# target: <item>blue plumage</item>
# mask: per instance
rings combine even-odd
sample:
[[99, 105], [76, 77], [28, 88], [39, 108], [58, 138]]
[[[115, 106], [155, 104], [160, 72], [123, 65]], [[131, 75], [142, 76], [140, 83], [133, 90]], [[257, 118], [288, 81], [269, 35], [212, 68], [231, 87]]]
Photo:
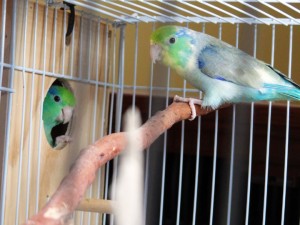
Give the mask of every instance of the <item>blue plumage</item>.
[[205, 64], [205, 63], [201, 58], [199, 59], [198, 60], [198, 68], [200, 69], [204, 68]]
[[[158, 29], [152, 34], [151, 44], [152, 44], [151, 54], [153, 61], [157, 60], [176, 70], [177, 73], [198, 89], [204, 92], [204, 96], [201, 105], [205, 107], [217, 108], [224, 103], [234, 103], [255, 101], [268, 100], [300, 100], [300, 87], [279, 71], [273, 68], [269, 65], [222, 41], [211, 36], [182, 27], [170, 26], [166, 26]], [[171, 43], [168, 40], [173, 37], [177, 40]]]

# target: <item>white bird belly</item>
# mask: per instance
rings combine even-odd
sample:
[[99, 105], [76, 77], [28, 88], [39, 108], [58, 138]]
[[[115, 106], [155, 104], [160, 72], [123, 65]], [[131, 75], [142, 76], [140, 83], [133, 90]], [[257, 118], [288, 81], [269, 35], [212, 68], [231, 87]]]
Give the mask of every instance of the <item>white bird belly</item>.
[[255, 100], [255, 96], [259, 94], [260, 90], [254, 88], [238, 85], [231, 82], [215, 79], [212, 78], [200, 73], [195, 74], [197, 75], [191, 76], [189, 75], [184, 77], [189, 83], [198, 89], [204, 92], [202, 107], [210, 107], [214, 109], [218, 108], [221, 105], [227, 103], [249, 102]]

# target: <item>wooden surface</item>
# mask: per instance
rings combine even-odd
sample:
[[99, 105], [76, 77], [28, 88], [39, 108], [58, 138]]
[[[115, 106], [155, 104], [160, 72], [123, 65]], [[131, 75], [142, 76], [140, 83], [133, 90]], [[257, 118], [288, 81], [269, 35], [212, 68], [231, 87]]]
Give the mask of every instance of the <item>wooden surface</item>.
[[[33, 2], [28, 3], [28, 15], [26, 37], [26, 43], [24, 43], [24, 28], [25, 22], [23, 18], [25, 6], [23, 2], [19, 0], [17, 16], [16, 54], [15, 61], [16, 65], [37, 69], [37, 74], [21, 70], [14, 70], [13, 88], [17, 91], [13, 96], [12, 113], [10, 122], [11, 126], [9, 146], [9, 155], [5, 218], [5, 224], [14, 224], [17, 218], [19, 224], [25, 221], [27, 201], [29, 201], [28, 216], [33, 215], [37, 209], [43, 206], [56, 189], [63, 177], [67, 174], [79, 151], [94, 140], [105, 134], [107, 123], [101, 119], [107, 117], [108, 107], [102, 112], [103, 105], [109, 100], [104, 96], [104, 89], [91, 84], [72, 81], [67, 81], [75, 95], [77, 102], [70, 132], [73, 141], [63, 149], [59, 151], [52, 149], [48, 144], [44, 134], [41, 112], [43, 101], [48, 89], [55, 80], [55, 78], [43, 75], [43, 70], [60, 74], [71, 74], [73, 77], [103, 81], [105, 74], [105, 45], [111, 46], [105, 35], [106, 25], [97, 23], [86, 18], [82, 18], [78, 15], [76, 16], [73, 45], [65, 46], [63, 42], [64, 32], [63, 28], [64, 14], [63, 10], [58, 9], [56, 20], [54, 8], [48, 8], [47, 31], [44, 27], [45, 15], [45, 6], [38, 5], [38, 14], [37, 27], [34, 26], [36, 8]], [[102, 197], [104, 170], [101, 170], [96, 182], [87, 194], [87, 196], [98, 198], [98, 184], [101, 184], [100, 196]], [[98, 75], [96, 71], [97, 37], [99, 36], [99, 42]], [[92, 223], [96, 220], [99, 214], [92, 214], [90, 219]], [[83, 217], [84, 224], [89, 219], [86, 213]], [[54, 29], [56, 25], [56, 39], [54, 39]], [[38, 41], [34, 42], [34, 32]], [[36, 62], [34, 63], [34, 54], [36, 54]], [[90, 42], [93, 48], [87, 47]], [[16, 201], [19, 194], [20, 200]], [[65, 18], [69, 17], [67, 12]], [[98, 36], [98, 27], [100, 28]], [[83, 215], [79, 214], [78, 218]], [[23, 64], [23, 56], [25, 59]]]
[[[9, 94], [6, 92], [1, 92], [0, 90], [0, 130], [1, 128], [0, 137], [0, 162], [3, 163], [4, 151], [1, 150], [4, 149], [6, 131], [7, 131], [7, 118], [8, 102], [9, 98]], [[11, 59], [11, 42], [12, 28], [11, 24], [12, 18], [12, 1], [8, 1], [7, 4], [7, 12], [5, 32], [5, 39], [4, 58], [4, 62], [9, 63]], [[7, 87], [9, 87], [9, 80], [10, 70], [4, 67], [3, 72], [2, 81], [0, 81], [0, 86]], [[0, 11], [0, 22], [2, 25], [2, 1], [0, 1], [1, 2]], [[2, 174], [2, 172], [3, 168], [1, 164], [0, 170], [0, 174]], [[2, 179], [0, 179], [0, 186], [2, 189]], [[0, 197], [0, 202], [2, 202], [1, 195]]]
[[100, 213], [113, 214], [113, 208], [115, 205], [117, 203], [111, 200], [95, 199], [83, 199], [78, 206], [76, 210], [80, 211], [91, 212], [96, 212]]

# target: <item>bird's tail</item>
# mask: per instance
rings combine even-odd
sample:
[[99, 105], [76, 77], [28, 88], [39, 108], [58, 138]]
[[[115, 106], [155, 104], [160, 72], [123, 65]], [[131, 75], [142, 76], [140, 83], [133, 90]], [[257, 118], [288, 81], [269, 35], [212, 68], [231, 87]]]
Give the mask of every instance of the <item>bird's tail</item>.
[[296, 100], [300, 101], [300, 89], [299, 87], [292, 84], [289, 84], [289, 86], [286, 86], [274, 84], [269, 84], [268, 83], [267, 88], [273, 89], [271, 90], [276, 91], [276, 93], [288, 100]]
[[296, 88], [295, 88], [293, 89], [292, 89], [285, 91], [280, 92], [280, 94], [284, 95], [285, 96], [289, 99], [293, 100], [297, 100], [300, 101], [300, 90]]

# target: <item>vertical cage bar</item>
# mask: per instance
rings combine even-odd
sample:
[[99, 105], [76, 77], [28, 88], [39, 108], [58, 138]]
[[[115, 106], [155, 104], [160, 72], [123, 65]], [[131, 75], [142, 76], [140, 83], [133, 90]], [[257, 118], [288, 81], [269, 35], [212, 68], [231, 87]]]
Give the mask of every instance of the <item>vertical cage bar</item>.
[[[101, 20], [102, 19], [98, 18], [97, 25], [97, 32], [96, 51], [96, 71], [95, 69], [96, 77], [96, 83], [95, 90], [94, 101], [93, 124], [93, 142], [97, 141], [96, 140], [96, 129], [97, 111], [98, 95], [99, 87], [98, 83], [99, 79], [99, 60], [100, 42], [100, 36]], [[97, 180], [98, 178], [97, 189], [97, 194], [96, 198], [99, 199], [100, 199], [101, 187], [101, 167], [98, 171], [98, 175]], [[96, 216], [95, 224], [99, 224], [99, 215]]]
[[[84, 35], [83, 28], [84, 27], [83, 23], [84, 17], [83, 19], [84, 11], [81, 12], [80, 23], [80, 35], [79, 40], [80, 38], [79, 45], [79, 74], [78, 76], [81, 80], [82, 78], [82, 62], [84, 57], [82, 56], [83, 54], [83, 39]], [[80, 225], [84, 225], [84, 216], [85, 214], [82, 210], [80, 213], [80, 219], [79, 221]], [[91, 185], [86, 191], [85, 196], [88, 195], [90, 195], [91, 191]], [[66, 45], [65, 44], [64, 39], [65, 41], [64, 33], [65, 35], [65, 31], [64, 29], [62, 34], [63, 38], [63, 41], [62, 46]], [[86, 213], [88, 214], [88, 218], [89, 220], [90, 213]], [[64, 6], [64, 16], [66, 11]], [[91, 32], [89, 28], [89, 33]], [[65, 25], [64, 28], [65, 29]], [[64, 20], [65, 22], [65, 19]], [[89, 68], [89, 65], [88, 66]]]
[[[2, 86], [3, 71], [4, 57], [5, 38], [6, 24], [6, 14], [7, 0], [2, 0], [2, 18], [1, 35], [1, 44], [0, 67], [0, 86]], [[0, 103], [1, 101], [1, 94], [0, 96]]]
[[79, 220], [80, 225], [84, 225], [83, 222], [84, 212], [82, 210], [80, 213], [80, 222]]
[[[286, 194], [287, 182], [288, 164], [288, 160], [289, 140], [289, 127], [290, 119], [289, 121], [290, 115], [290, 101], [287, 101], [287, 106], [286, 125], [286, 132], [285, 149], [284, 168], [283, 190], [282, 202], [281, 219], [281, 225], [284, 225], [285, 221]], [[293, 25], [290, 25], [290, 29], [289, 46], [289, 54], [288, 73], [288, 77], [291, 78], [292, 63], [292, 59], [293, 39]]]
[[[88, 26], [88, 55], [87, 76], [88, 81], [90, 81], [91, 77], [91, 70], [92, 64], [91, 55], [92, 35], [92, 20], [90, 19], [87, 21], [89, 22]], [[86, 195], [89, 197], [87, 198], [92, 198], [93, 185], [92, 183], [86, 192]], [[88, 212], [87, 215], [87, 224], [90, 225], [91, 219], [91, 212]], [[63, 49], [65, 49], [65, 35], [66, 31], [64, 30], [63, 37], [64, 42], [63, 45]], [[92, 142], [94, 142], [95, 132], [95, 130], [92, 130]], [[94, 99], [94, 105], [96, 105], [96, 101]], [[66, 9], [64, 10], [64, 14], [65, 16]], [[93, 123], [95, 124], [96, 122], [94, 119]], [[96, 65], [98, 62], [97, 60]], [[98, 86], [97, 84], [94, 85]], [[65, 29], [65, 25], [64, 28]], [[96, 87], [95, 89], [97, 89]]]
[[[197, 141], [196, 154], [195, 179], [194, 192], [193, 211], [192, 225], [196, 225], [197, 208], [198, 194], [199, 177], [199, 173], [200, 155], [200, 145], [201, 141], [200, 137], [201, 133], [201, 116], [198, 117], [197, 134]], [[202, 32], [205, 33], [205, 23], [203, 23], [202, 26]], [[199, 99], [202, 99], [202, 93], [200, 90], [199, 95]]]
[[82, 78], [82, 47], [83, 43], [82, 45], [83, 40], [82, 42], [83, 36], [83, 22], [84, 18], [83, 16], [83, 12], [81, 12], [80, 21], [80, 33], [79, 40], [80, 38], [79, 45], [79, 68], [78, 72], [79, 70], [79, 76], [77, 77]]
[[[180, 151], [180, 155], [179, 172], [178, 190], [177, 203], [177, 210], [176, 225], [178, 225], [180, 224], [180, 220], [181, 204], [182, 185], [182, 181], [183, 165], [184, 149], [184, 145], [185, 123], [183, 120], [181, 123], [181, 138]], [[185, 79], [184, 82], [184, 89], [185, 89], [186, 83]], [[184, 92], [184, 98], [185, 96], [185, 91]]]
[[[161, 182], [162, 180], [161, 189], [160, 208], [160, 214], [159, 221], [159, 225], [162, 225], [163, 223], [163, 215], [164, 209], [163, 211], [164, 203], [164, 199], [165, 183], [166, 167], [166, 163], [167, 145], [167, 130], [164, 134], [164, 138], [163, 155], [162, 174]], [[168, 67], [167, 76], [167, 83], [166, 94], [165, 107], [167, 107], [169, 102], [170, 82], [170, 67]]]
[[[147, 214], [148, 192], [148, 188], [149, 182], [148, 184], [149, 176], [149, 165], [150, 151], [151, 147], [150, 145], [146, 151], [145, 170], [144, 195], [144, 224], [146, 224]], [[148, 114], [148, 119], [151, 117], [152, 109], [153, 88], [153, 71], [154, 67], [153, 62], [151, 62], [150, 69], [150, 76], [149, 95]], [[153, 23], [152, 26], [152, 33], [155, 29], [155, 23]]]
[[[273, 102], [269, 101], [268, 110], [268, 119], [267, 138], [266, 154], [265, 171], [265, 176], [264, 195], [263, 214], [263, 218], [262, 225], [265, 225], [266, 223], [266, 217], [267, 203], [268, 185], [269, 166], [269, 161], [270, 145], [270, 141], [271, 125], [272, 107], [272, 103]], [[272, 67], [274, 63], [274, 56], [275, 38], [275, 25], [272, 25], [272, 50], [271, 63]]]
[[53, 25], [54, 23], [53, 32], [53, 36], [52, 43], [53, 41], [53, 46], [52, 53], [53, 51], [52, 60], [52, 72], [55, 73], [55, 69], [56, 61], [55, 63], [56, 53], [56, 43], [57, 27], [57, 9], [55, 6], [54, 11], [54, 18]]
[[121, 121], [123, 100], [124, 82], [124, 70], [125, 50], [125, 25], [122, 25], [120, 28], [120, 36], [119, 55], [119, 66], [118, 64], [119, 72], [118, 76], [119, 78], [119, 88], [117, 96], [117, 100], [116, 121], [116, 132], [120, 131], [121, 127]]
[[[29, 123], [29, 134], [28, 153], [28, 169], [27, 167], [28, 174], [27, 181], [27, 185], [26, 202], [29, 203], [31, 186], [31, 168], [32, 153], [31, 155], [32, 149], [32, 123]], [[38, 7], [38, 3], [36, 0], [35, 5], [34, 25], [34, 31], [33, 29], [34, 35], [34, 40], [32, 52], [33, 52], [33, 57], [32, 68], [35, 68], [36, 62], [36, 51], [37, 27]], [[35, 87], [34, 82], [35, 74], [33, 71], [31, 74], [31, 82], [32, 86], [31, 90], [30, 109], [30, 119], [28, 120], [32, 121], [33, 110], [34, 94]], [[28, 219], [29, 213], [29, 204], [27, 204], [26, 207], [26, 219]], [[54, 55], [53, 57], [53, 64], [54, 62]]]
[[[38, 149], [37, 170], [36, 195], [36, 207], [35, 211], [36, 213], [38, 212], [39, 204], [40, 184], [41, 163], [41, 142], [43, 122], [42, 119], [43, 108], [41, 104], [40, 109], [40, 111], [38, 140]], [[44, 22], [43, 47], [43, 67], [42, 82], [41, 101], [42, 103], [43, 101], [45, 84], [46, 62], [47, 41], [47, 35], [48, 15], [48, 6], [46, 3], [45, 9]]]
[[[248, 171], [247, 190], [246, 210], [246, 212], [245, 225], [248, 225], [249, 223], [249, 218], [250, 202], [251, 186], [252, 168], [252, 162], [253, 144], [253, 137], [254, 119], [254, 102], [251, 102], [251, 106], [250, 123], [250, 129], [249, 148], [249, 154]], [[257, 24], [255, 24], [254, 27], [254, 38], [253, 57], [256, 58], [257, 48]]]
[[[11, 128], [10, 124], [12, 109], [12, 97], [11, 93], [9, 93], [8, 98], [8, 105], [6, 122], [5, 127], [6, 127], [4, 144], [3, 159], [2, 181], [1, 212], [1, 216], [0, 218], [1, 224], [4, 224], [5, 208], [6, 193], [7, 185], [7, 177], [9, 150], [10, 128]], [[11, 61], [12, 67], [10, 71], [9, 82], [9, 88], [13, 87], [14, 72], [13, 67], [14, 69], [15, 57], [15, 48], [16, 24], [16, 20], [17, 0], [13, 0], [13, 4], [12, 31], [12, 36], [11, 55]], [[4, 61], [4, 41], [5, 37], [6, 15], [6, 0], [3, 0], [2, 5], [2, 14], [3, 12], [2, 19], [2, 40], [1, 47], [3, 47], [1, 50], [1, 69], [0, 67], [1, 82], [0, 84], [2, 84], [3, 65]]]
[[[102, 116], [102, 126], [104, 129], [105, 114], [105, 105], [106, 101], [107, 87], [107, 83], [109, 82], [108, 77], [108, 49], [109, 51], [108, 47], [109, 43], [108, 44], [109, 36], [109, 32], [108, 21], [106, 21], [105, 30], [105, 58], [104, 75], [104, 94], [103, 99]], [[104, 130], [103, 128], [102, 130], [101, 137], [104, 136]], [[123, 69], [124, 71], [124, 68]]]
[[[108, 77], [108, 46], [109, 32], [108, 23], [106, 23], [105, 30], [105, 57], [104, 78], [104, 87], [102, 103], [101, 122], [101, 126], [100, 137], [104, 137], [105, 113], [106, 100]], [[114, 32], [114, 37], [113, 62], [113, 85], [114, 85], [115, 79], [115, 57], [116, 41], [115, 39], [116, 37]], [[112, 114], [113, 109], [114, 93], [114, 88], [115, 87], [113, 86], [111, 106], [110, 119], [110, 129], [109, 133], [111, 132]], [[107, 198], [108, 188], [108, 182], [109, 162], [106, 167], [106, 176], [107, 174], [106, 181], [106, 186], [105, 190], [106, 196]], [[101, 178], [101, 167], [98, 172], [99, 176], [98, 190], [98, 195], [100, 198]], [[99, 19], [99, 29], [100, 27], [100, 17]], [[98, 34], [99, 36], [100, 34], [100, 29]], [[97, 216], [97, 220], [98, 222], [98, 218]]]
[[[232, 116], [232, 125], [231, 144], [231, 148], [230, 165], [229, 184], [228, 193], [228, 197], [227, 216], [227, 225], [230, 225], [231, 223], [231, 216], [232, 198], [233, 179], [234, 173], [234, 163], [235, 145], [235, 133], [236, 115], [236, 105], [234, 104], [232, 108], [233, 115]], [[236, 48], [238, 48], [239, 42], [239, 24], [236, 24]]]
[[[144, 192], [144, 225], [146, 225], [147, 211], [148, 193], [148, 188], [149, 182], [148, 184], [149, 176], [149, 163], [150, 151], [151, 147], [150, 145], [146, 151], [145, 170]], [[153, 85], [154, 67], [153, 62], [151, 62], [150, 71], [150, 78], [149, 95], [148, 114], [148, 120], [151, 116], [152, 110], [153, 90]], [[155, 29], [156, 25], [154, 22], [152, 25], [152, 33]]]
[[[97, 22], [97, 34], [96, 51], [96, 67], [95, 71], [96, 75], [96, 81], [97, 85], [95, 85], [94, 103], [93, 116], [93, 133], [92, 135], [93, 143], [96, 139], [96, 127], [97, 111], [98, 93], [99, 87], [98, 83], [99, 79], [99, 59], [100, 41], [100, 28], [101, 22], [100, 17]], [[91, 47], [91, 41], [90, 43], [90, 49]]]
[[212, 225], [213, 223], [213, 218], [214, 206], [215, 188], [216, 171], [216, 167], [217, 151], [217, 142], [218, 124], [218, 110], [216, 110], [215, 119], [215, 132], [214, 145], [214, 149], [213, 166], [212, 184], [211, 197], [210, 215], [210, 223], [208, 224]]
[[135, 107], [136, 102], [135, 104], [136, 98], [136, 91], [137, 75], [137, 66], [138, 56], [137, 58], [138, 54], [138, 33], [139, 29], [138, 24], [137, 22], [135, 25], [135, 41], [134, 58], [134, 73], [133, 88], [132, 105], [133, 111]]
[[[178, 187], [177, 206], [177, 210], [176, 225], [179, 225], [180, 223], [181, 204], [182, 185], [182, 179], [183, 167], [184, 149], [184, 144], [185, 126], [185, 122], [184, 119], [181, 123], [181, 137], [180, 152], [179, 171]], [[185, 97], [186, 93], [186, 80], [184, 80], [183, 91], [183, 97]]]
[[228, 195], [227, 214], [227, 225], [230, 225], [231, 223], [231, 215], [232, 197], [232, 188], [233, 184], [234, 168], [234, 157], [235, 149], [234, 145], [235, 137], [235, 125], [236, 109], [236, 105], [234, 104], [232, 108], [233, 112], [232, 120], [232, 132], [231, 147], [230, 166], [229, 182]]
[[74, 38], [76, 30], [76, 23], [75, 21], [73, 31], [71, 35], [72, 35], [71, 44], [72, 42], [71, 47], [71, 53], [70, 60], [71, 64], [70, 69], [70, 76], [73, 77], [73, 73], [74, 57]]
[[[113, 51], [112, 70], [112, 82], [113, 84], [112, 89], [112, 93], [110, 107], [110, 113], [109, 118], [110, 116], [109, 125], [109, 134], [113, 133], [112, 132], [112, 123], [113, 117], [114, 99], [115, 89], [116, 83], [115, 85], [116, 79], [116, 35], [117, 29], [115, 25], [113, 28]], [[108, 199], [109, 180], [110, 162], [107, 162], [105, 168], [105, 185], [104, 198], [107, 199]], [[103, 214], [103, 225], [106, 225], [106, 222], [107, 214]]]
[[[215, 124], [214, 143], [214, 148], [213, 167], [212, 184], [211, 197], [210, 216], [210, 220], [209, 224], [212, 225], [213, 223], [214, 206], [215, 190], [216, 169], [217, 152], [218, 140], [218, 126], [219, 114], [219, 110], [216, 110], [215, 113]], [[220, 22], [219, 27], [219, 38], [221, 41], [222, 37], [222, 25]]]
[[[93, 187], [92, 184], [89, 188], [89, 191], [87, 191], [87, 194], [89, 198], [92, 198], [92, 191]], [[88, 215], [87, 224], [90, 225], [91, 221], [91, 212], [88, 212]]]
[[113, 49], [112, 66], [112, 93], [110, 109], [110, 113], [109, 118], [110, 116], [109, 127], [109, 134], [112, 133], [113, 112], [114, 102], [114, 96], [116, 84], [116, 37], [117, 29], [115, 25], [113, 28], [112, 39], [113, 37]]
[[[197, 207], [198, 193], [199, 175], [200, 154], [200, 146], [201, 138], [200, 140], [201, 130], [201, 116], [198, 117], [197, 132], [197, 140], [196, 153], [195, 178], [194, 193], [193, 210], [192, 225], [196, 225], [196, 217]], [[201, 93], [199, 93], [199, 97], [201, 100]]]
[[[123, 99], [124, 87], [124, 75], [125, 55], [125, 30], [126, 26], [125, 25], [121, 25], [120, 30], [120, 35], [119, 56], [119, 66], [118, 64], [119, 71], [118, 75], [119, 81], [119, 89], [117, 94], [116, 115], [116, 126], [115, 131], [118, 132], [121, 130], [122, 116]], [[114, 170], [113, 176], [113, 180], [116, 181], [118, 167], [118, 157], [115, 157], [113, 163], [113, 172]], [[114, 198], [115, 194], [115, 188], [117, 184], [117, 182], [116, 182], [115, 183], [114, 187], [112, 189], [112, 198]], [[114, 224], [114, 217], [112, 214], [111, 217], [110, 224]]]
[[[108, 25], [106, 22], [105, 31], [105, 58], [104, 75], [104, 83], [105, 83], [103, 88], [104, 88], [103, 92], [102, 105], [101, 120], [101, 124], [100, 137], [102, 137], [104, 136], [105, 120], [105, 110], [107, 103], [106, 105], [107, 92], [108, 74], [108, 48], [109, 30]], [[101, 174], [101, 168], [100, 168], [98, 173]], [[98, 189], [100, 192], [100, 185]], [[100, 177], [99, 178], [100, 180]]]
[[[182, 186], [183, 166], [184, 150], [184, 146], [185, 126], [185, 122], [184, 119], [181, 123], [181, 136], [180, 153], [180, 157], [179, 172], [178, 191], [177, 210], [177, 212], [176, 225], [179, 225], [180, 223], [181, 204]], [[186, 80], [184, 80], [183, 87], [183, 97], [186, 97]], [[187, 23], [186, 27], [188, 28], [189, 24]]]
[[92, 50], [91, 52], [92, 48], [91, 49], [92, 45], [92, 20], [89, 20], [89, 41], [88, 45], [89, 43], [88, 50], [88, 69], [87, 67], [88, 71], [87, 70], [88, 77], [88, 81], [90, 81], [91, 77], [91, 54]]
[[24, 0], [25, 8], [24, 7], [25, 12], [23, 18], [24, 23], [23, 26], [23, 36], [24, 40], [23, 42], [22, 63], [22, 67], [23, 65], [22, 72], [23, 91], [22, 102], [22, 110], [21, 115], [22, 113], [21, 120], [21, 130], [19, 150], [18, 174], [17, 189], [16, 208], [16, 212], [15, 225], [19, 224], [19, 213], [21, 185], [22, 168], [23, 162], [23, 157], [24, 137], [24, 131], [26, 104], [27, 88], [25, 74], [25, 57], [27, 44], [26, 43], [27, 24], [28, 4], [28, 0]]
[[66, 7], [68, 6], [64, 5], [63, 12], [63, 27], [62, 42], [62, 73], [64, 76], [65, 72], [65, 53], [66, 39], [66, 35], [65, 37], [66, 31]]
[[112, 65], [112, 87], [111, 100], [110, 109], [110, 113], [109, 118], [110, 116], [109, 125], [109, 135], [110, 133], [111, 135], [113, 126], [112, 127], [113, 119], [113, 113], [115, 97], [115, 90], [118, 86], [116, 83], [116, 46], [117, 48], [116, 39], [117, 29], [115, 25], [113, 28], [112, 38], [113, 40], [113, 48]]
[[[104, 76], [104, 82], [102, 102], [101, 120], [101, 124], [100, 137], [104, 137], [105, 120], [106, 102], [107, 91], [108, 75], [108, 45], [109, 33], [108, 24], [106, 20], [105, 31], [105, 55]], [[101, 167], [98, 172], [99, 176], [98, 196], [99, 194], [100, 196], [100, 192], [101, 184], [100, 182], [101, 178], [101, 169], [102, 171]], [[99, 27], [100, 25], [100, 17], [99, 19]]]

